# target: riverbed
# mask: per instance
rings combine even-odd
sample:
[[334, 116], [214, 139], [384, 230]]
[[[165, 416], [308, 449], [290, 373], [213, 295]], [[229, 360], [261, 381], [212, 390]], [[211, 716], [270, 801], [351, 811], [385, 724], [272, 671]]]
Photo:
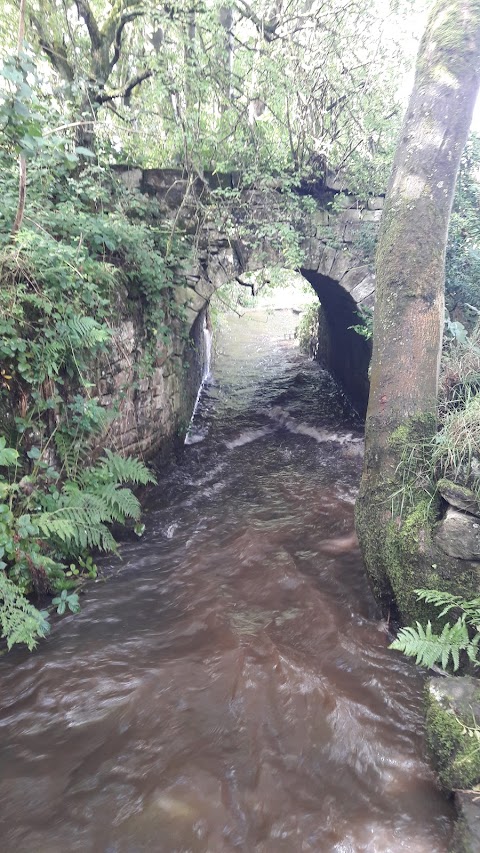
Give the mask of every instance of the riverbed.
[[160, 474], [158, 487], [149, 494], [143, 538], [123, 545], [121, 559], [101, 563], [110, 579], [90, 584], [82, 596], [82, 613], [57, 620], [50, 636], [31, 655], [19, 649], [0, 660], [0, 792], [3, 853], [275, 853], [447, 853], [454, 815], [425, 760], [422, 714], [423, 673], [390, 649], [388, 629], [371, 596], [354, 533], [353, 510], [362, 464], [362, 429], [358, 418], [329, 375], [298, 352], [293, 335], [295, 316], [287, 311], [252, 312], [225, 320], [184, 450]]

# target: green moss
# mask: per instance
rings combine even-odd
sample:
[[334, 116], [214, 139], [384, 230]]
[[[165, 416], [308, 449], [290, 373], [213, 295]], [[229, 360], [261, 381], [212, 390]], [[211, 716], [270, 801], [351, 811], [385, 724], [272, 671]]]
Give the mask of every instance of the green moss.
[[389, 523], [386, 533], [386, 559], [387, 571], [398, 608], [406, 622], [418, 621], [425, 622], [432, 614], [424, 602], [418, 602], [414, 590], [427, 584], [427, 576], [430, 572], [430, 565], [427, 555], [430, 543], [430, 530], [434, 511], [431, 499], [424, 495], [403, 520], [393, 520]]
[[[427, 745], [440, 781], [447, 789], [467, 789], [480, 782], [480, 741], [475, 737], [469, 737], [463, 730], [460, 721], [462, 717], [456, 715], [452, 708], [445, 708], [440, 700], [435, 694], [435, 688], [431, 686], [427, 693], [426, 734]], [[472, 725], [472, 718], [463, 720], [468, 725]]]

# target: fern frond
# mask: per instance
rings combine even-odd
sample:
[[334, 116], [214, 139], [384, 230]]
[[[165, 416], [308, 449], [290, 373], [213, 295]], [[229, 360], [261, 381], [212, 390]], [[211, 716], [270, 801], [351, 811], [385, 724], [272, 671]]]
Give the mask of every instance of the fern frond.
[[77, 514], [75, 518], [69, 518], [65, 515], [55, 515], [55, 513], [44, 513], [35, 519], [38, 526], [43, 536], [47, 539], [57, 538], [61, 543], [69, 548], [83, 551], [96, 548], [106, 551], [117, 552], [117, 544], [107, 526], [102, 522], [93, 520], [86, 515]]
[[55, 434], [55, 443], [57, 452], [61, 462], [65, 469], [66, 473], [69, 478], [75, 477], [79, 464], [80, 458], [84, 455], [85, 449], [82, 450], [81, 444], [68, 435], [58, 431]]
[[4, 572], [0, 570], [0, 618], [1, 636], [5, 638], [9, 649], [16, 643], [25, 643], [30, 651], [36, 646], [38, 638], [44, 637], [49, 632], [49, 624], [44, 614], [28, 602], [14, 583], [7, 578]]
[[107, 341], [110, 337], [110, 333], [108, 329], [102, 326], [95, 320], [91, 316], [71, 315], [57, 325], [59, 333], [68, 337], [73, 348], [80, 347], [87, 349], [94, 348], [99, 344]]
[[127, 516], [136, 520], [140, 519], [141, 509], [140, 503], [129, 488], [120, 488], [118, 484], [110, 483], [103, 486], [97, 493], [109, 508], [114, 520], [122, 522]]
[[454, 595], [448, 592], [428, 589], [415, 589], [418, 600], [424, 600], [426, 603], [431, 604], [438, 608], [443, 607], [442, 611], [439, 614], [439, 618], [447, 614], [452, 609], [456, 607], [462, 607], [463, 600], [462, 600], [461, 596]]
[[114, 477], [117, 483], [131, 482], [135, 484], [145, 485], [149, 483], [155, 484], [157, 480], [141, 461], [131, 457], [126, 458], [106, 449], [105, 456], [101, 459], [103, 470], [111, 476], [109, 477]]
[[435, 606], [444, 608], [439, 614], [439, 618], [445, 615], [452, 609], [456, 608], [461, 609], [464, 613], [468, 624], [475, 625], [480, 624], [480, 598], [465, 600], [460, 596], [454, 595], [447, 592], [434, 590], [416, 589], [417, 598]]
[[117, 551], [117, 545], [106, 525], [116, 519], [115, 513], [107, 502], [102, 496], [73, 489], [64, 490], [62, 494], [62, 501], [64, 505], [53, 511], [42, 513], [35, 517], [35, 521], [43, 536], [47, 538], [54, 536], [66, 545], [82, 550], [94, 548], [99, 548], [106, 551]]
[[471, 641], [464, 615], [457, 620], [454, 625], [445, 624], [440, 634], [434, 634], [430, 620], [425, 629], [418, 621], [415, 628], [410, 626], [401, 629], [396, 638], [389, 648], [403, 652], [406, 656], [415, 657], [417, 664], [430, 668], [437, 662], [441, 662], [442, 668], [446, 668], [451, 656], [454, 671], [458, 670], [460, 662], [459, 655], [461, 651], [466, 651], [470, 660], [476, 660], [478, 643], [480, 639], [480, 633]]

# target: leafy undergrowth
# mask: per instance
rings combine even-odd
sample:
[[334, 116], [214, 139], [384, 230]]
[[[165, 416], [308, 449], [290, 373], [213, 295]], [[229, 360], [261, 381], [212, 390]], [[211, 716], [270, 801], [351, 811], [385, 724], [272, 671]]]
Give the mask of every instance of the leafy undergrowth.
[[9, 648], [16, 643], [25, 643], [31, 650], [48, 630], [48, 613], [41, 608], [47, 603], [61, 613], [78, 610], [79, 602], [75, 589], [82, 579], [95, 576], [94, 552], [98, 550], [117, 551], [110, 525], [140, 520], [140, 505], [131, 488], [155, 481], [143, 463], [97, 448], [105, 446], [108, 427], [119, 408], [114, 400], [107, 412], [97, 394], [95, 365], [109, 361], [114, 343], [114, 324], [125, 305], [134, 306], [143, 323], [142, 357], [137, 365], [138, 381], [153, 368], [156, 346], [168, 339], [170, 318], [174, 310], [172, 266], [180, 259], [170, 235], [163, 230], [153, 202], [135, 198], [120, 184], [110, 169], [65, 151], [58, 145], [40, 150], [28, 168], [28, 203], [23, 225], [13, 240], [10, 233], [18, 196], [11, 149], [0, 149], [1, 196], [0, 201], [0, 633]]
[[140, 517], [140, 504], [130, 487], [125, 485], [154, 483], [155, 479], [142, 462], [134, 459], [126, 459], [107, 450], [95, 465], [79, 466], [66, 478], [55, 465], [49, 463], [38, 448], [31, 448], [30, 455], [35, 461], [28, 474], [23, 474], [21, 459], [17, 450], [6, 447], [4, 437], [0, 441], [0, 466], [13, 471], [10, 480], [0, 476], [0, 627], [9, 648], [15, 643], [25, 643], [31, 650], [48, 631], [48, 614], [34, 606], [29, 599], [33, 593], [40, 599], [48, 593], [59, 593], [52, 601], [61, 615], [67, 608], [74, 613], [79, 609], [78, 596], [73, 590], [81, 576], [96, 577], [96, 568], [91, 555], [94, 550], [117, 552], [117, 545], [108, 526], [114, 522], [124, 524], [128, 518], [138, 522]]

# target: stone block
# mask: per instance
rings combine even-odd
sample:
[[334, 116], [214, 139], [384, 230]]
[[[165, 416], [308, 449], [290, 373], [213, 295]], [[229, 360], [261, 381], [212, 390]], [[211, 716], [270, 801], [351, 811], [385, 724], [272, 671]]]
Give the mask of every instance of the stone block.
[[358, 205], [358, 199], [353, 195], [343, 193], [339, 193], [335, 198], [335, 205], [336, 209], [356, 209]]
[[350, 243], [357, 239], [358, 235], [362, 229], [362, 222], [349, 222], [344, 225], [342, 236], [342, 240], [347, 243]]
[[369, 308], [373, 309], [375, 304], [375, 289], [370, 295], [363, 299], [357, 304], [361, 304], [362, 308]]
[[377, 209], [375, 210], [366, 210], [362, 211], [362, 221], [372, 223], [379, 223], [381, 219], [382, 214], [382, 210]]
[[471, 677], [448, 676], [429, 680], [427, 690], [426, 736], [427, 744], [435, 768], [442, 784], [449, 789], [466, 789], [480, 782], [480, 752], [477, 739], [470, 737], [462, 729], [462, 723], [471, 726], [473, 720], [480, 720], [480, 684], [478, 680]]
[[130, 190], [140, 190], [141, 185], [143, 176], [142, 170], [138, 168], [134, 168], [121, 172], [119, 176], [123, 184]]
[[457, 811], [457, 819], [450, 849], [451, 853], [478, 853], [480, 850], [480, 804], [478, 792], [462, 791], [456, 791], [455, 796], [455, 803]]
[[337, 254], [337, 250], [332, 247], [326, 246], [323, 251], [320, 260], [317, 270], [321, 275], [330, 276], [330, 273]]
[[322, 209], [318, 209], [312, 213], [310, 218], [316, 230], [315, 233], [317, 233], [318, 229], [322, 230], [329, 225], [330, 216], [327, 210]]
[[475, 493], [470, 489], [462, 485], [449, 480], [444, 477], [436, 483], [438, 490], [442, 496], [451, 506], [476, 516], [480, 516], [480, 507]]
[[347, 179], [343, 173], [329, 169], [327, 169], [325, 177], [325, 186], [330, 189], [339, 192], [346, 191], [348, 187]]
[[354, 266], [352, 265], [340, 280], [341, 287], [350, 293], [352, 292], [354, 288], [364, 281], [367, 277], [371, 276], [372, 272], [369, 265], [364, 264], [359, 266]]
[[340, 281], [355, 262], [350, 253], [345, 250], [338, 250], [335, 259], [331, 267], [330, 276], [333, 279]]
[[364, 211], [359, 208], [349, 208], [339, 212], [339, 213], [335, 215], [334, 220], [332, 219], [335, 223], [350, 223], [361, 222], [368, 211]]
[[372, 294], [374, 293], [375, 287], [375, 277], [372, 273], [364, 277], [366, 278], [352, 289], [351, 295], [355, 302], [360, 303]]
[[215, 288], [211, 281], [204, 279], [200, 279], [194, 284], [195, 292], [205, 300], [209, 300], [213, 293]]
[[383, 210], [385, 198], [381, 196], [368, 199], [367, 206], [369, 210]]
[[321, 260], [325, 247], [323, 243], [315, 237], [309, 237], [301, 242], [300, 247], [304, 257], [303, 265], [305, 269], [317, 270]]
[[452, 557], [467, 560], [480, 560], [480, 520], [457, 509], [449, 507], [445, 516], [436, 527], [434, 534], [434, 542], [443, 552]]

